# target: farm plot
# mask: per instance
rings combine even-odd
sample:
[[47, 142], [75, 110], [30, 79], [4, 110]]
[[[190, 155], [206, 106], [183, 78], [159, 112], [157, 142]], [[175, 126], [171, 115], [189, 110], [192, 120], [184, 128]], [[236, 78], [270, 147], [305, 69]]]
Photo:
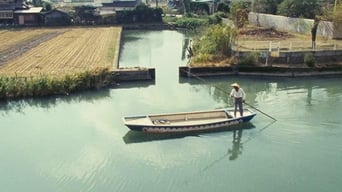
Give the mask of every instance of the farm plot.
[[33, 40], [45, 35], [45, 34], [53, 32], [55, 30], [49, 29], [44, 29], [40, 28], [42, 29], [26, 29], [6, 30], [0, 30], [0, 53], [3, 52], [11, 47], [13, 47], [17, 45], [30, 42]]
[[53, 31], [49, 32], [39, 35], [33, 35], [35, 36], [27, 39], [28, 40], [16, 41], [12, 41], [12, 45], [11, 43], [6, 49], [0, 50], [0, 65], [1, 65], [23, 54], [32, 48], [36, 46], [37, 46], [43, 42], [55, 37], [56, 36], [64, 32], [60, 30], [57, 31]]
[[19, 57], [11, 60], [0, 66], [0, 75], [13, 76], [13, 75], [22, 76], [49, 75], [57, 76], [62, 75], [69, 74], [106, 67], [112, 68], [115, 55], [115, 51], [119, 38], [121, 28], [117, 27], [95, 27], [93, 28], [68, 28], [68, 30], [63, 33], [56, 36], [27, 51], [26, 53]]

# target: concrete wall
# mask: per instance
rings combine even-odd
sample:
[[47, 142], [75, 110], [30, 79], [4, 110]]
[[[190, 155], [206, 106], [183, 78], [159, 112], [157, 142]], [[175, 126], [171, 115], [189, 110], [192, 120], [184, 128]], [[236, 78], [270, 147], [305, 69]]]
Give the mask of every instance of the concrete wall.
[[[273, 28], [282, 31], [286, 31], [299, 33], [306, 34], [311, 34], [311, 30], [314, 21], [311, 19], [292, 18], [276, 15], [265, 14], [250, 12], [249, 15], [249, 22], [254, 25], [259, 26], [270, 28]], [[319, 24], [317, 31], [317, 35], [329, 38], [332, 38], [334, 35], [334, 27], [332, 22], [321, 21]]]
[[[291, 51], [293, 52], [287, 51], [279, 52], [279, 56], [275, 57], [273, 57], [269, 56], [268, 60], [268, 64], [270, 65], [275, 64], [281, 64], [296, 65], [305, 64], [304, 59], [305, 55], [309, 54], [313, 54], [316, 63], [329, 64], [339, 63], [342, 59], [342, 50], [321, 50], [319, 51]], [[251, 53], [247, 51], [242, 51], [238, 53], [238, 57], [242, 59], [242, 58], [247, 57], [245, 56]], [[266, 57], [259, 56], [259, 62], [262, 63], [266, 63]]]
[[119, 31], [118, 36], [119, 37], [117, 42], [115, 51], [114, 55], [113, 66], [112, 66], [114, 70], [117, 69], [119, 69], [120, 68], [119, 63], [120, 56], [122, 45], [122, 33], [123, 31], [122, 26]]
[[150, 80], [154, 80], [155, 78], [155, 69], [153, 68], [146, 69], [142, 68], [141, 69], [137, 68], [132, 68], [134, 69], [117, 69], [113, 71], [113, 81], [117, 82], [130, 81], [135, 81]]
[[334, 23], [334, 29], [333, 38], [336, 39], [342, 39], [342, 25], [340, 24]]

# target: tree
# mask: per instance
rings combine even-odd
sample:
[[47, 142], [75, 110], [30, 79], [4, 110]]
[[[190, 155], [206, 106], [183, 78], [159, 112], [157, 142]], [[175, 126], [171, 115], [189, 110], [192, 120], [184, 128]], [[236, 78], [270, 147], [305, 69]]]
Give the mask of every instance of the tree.
[[32, 5], [36, 7], [42, 7], [43, 5], [43, 1], [41, 0], [32, 0]]
[[278, 9], [278, 5], [284, 0], [255, 0], [253, 3], [252, 7], [252, 11], [259, 13], [272, 14], [276, 14]]
[[190, 2], [192, 1], [188, 0], [183, 0], [184, 14], [185, 16], [189, 16], [191, 11], [190, 8]]
[[74, 7], [75, 12], [77, 19], [76, 17], [77, 22], [85, 24], [90, 24], [96, 22], [99, 18], [99, 16], [95, 14], [96, 8], [97, 7], [91, 6], [81, 5], [83, 6], [78, 6]]
[[195, 40], [194, 43], [193, 47], [196, 59], [202, 60], [203, 62], [203, 58], [209, 58], [209, 59], [205, 61], [212, 61], [216, 59], [228, 58], [232, 56], [232, 47], [234, 43], [236, 37], [236, 33], [235, 29], [228, 25], [211, 25], [210, 27], [206, 29], [202, 36]]
[[289, 17], [302, 17], [310, 19], [315, 19], [318, 14], [319, 16], [322, 12], [322, 8], [319, 0], [284, 0], [283, 2], [279, 4], [278, 9], [278, 14]]
[[147, 5], [143, 3], [142, 3], [137, 6], [136, 6], [134, 10], [127, 10], [119, 12], [117, 12], [116, 17], [117, 22], [120, 23], [137, 23], [142, 22], [146, 23], [155, 22], [162, 22], [162, 18], [163, 10], [159, 7], [154, 7], [152, 8]]
[[334, 37], [332, 38], [337, 39], [342, 39], [342, 2], [340, 2], [340, 3], [336, 5], [333, 18], [334, 30]]
[[219, 3], [217, 7], [217, 11], [220, 11], [225, 13], [229, 13], [229, 5], [226, 3], [221, 3], [223, 2]]
[[209, 15], [210, 13], [210, 9], [208, 4], [203, 2], [191, 2], [190, 5], [190, 9], [191, 13], [195, 13], [199, 15]]
[[243, 27], [248, 20], [248, 13], [250, 12], [251, 8], [251, 4], [247, 2], [241, 1], [237, 1], [239, 2], [235, 2], [231, 3], [230, 10], [230, 16], [232, 20], [233, 20], [235, 25], [239, 28]]
[[313, 26], [311, 30], [312, 42], [312, 49], [315, 49], [316, 47], [316, 36], [319, 23], [320, 19], [319, 21], [319, 17], [316, 17], [314, 20]]
[[47, 11], [51, 11], [52, 10], [52, 6], [51, 3], [47, 2], [44, 2], [44, 6], [43, 4], [44, 8], [44, 10]]

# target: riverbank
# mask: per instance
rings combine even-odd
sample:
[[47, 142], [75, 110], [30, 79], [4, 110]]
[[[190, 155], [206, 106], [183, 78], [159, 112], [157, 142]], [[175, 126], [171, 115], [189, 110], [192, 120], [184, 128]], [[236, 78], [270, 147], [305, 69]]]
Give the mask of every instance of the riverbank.
[[243, 66], [233, 65], [235, 66], [219, 67], [189, 67], [187, 66], [179, 68], [179, 73], [181, 77], [199, 77], [222, 76], [242, 76], [277, 77], [289, 77], [293, 78], [296, 77], [329, 76], [333, 77], [338, 76], [342, 76], [342, 66], [335, 66], [320, 68], [296, 67], [272, 66], [266, 66], [262, 67], [254, 66]]
[[180, 71], [181, 76], [192, 76], [188, 74], [199, 76], [241, 75], [248, 76], [275, 76], [294, 77], [317, 76], [332, 76], [341, 75], [342, 61], [342, 41], [322, 38], [318, 37], [316, 41], [316, 47], [313, 49], [310, 35], [295, 34], [276, 30], [253, 26], [247, 26], [238, 30], [236, 39], [232, 48], [233, 56], [224, 60], [208, 61], [203, 61], [197, 59], [195, 54], [186, 68], [181, 68]]

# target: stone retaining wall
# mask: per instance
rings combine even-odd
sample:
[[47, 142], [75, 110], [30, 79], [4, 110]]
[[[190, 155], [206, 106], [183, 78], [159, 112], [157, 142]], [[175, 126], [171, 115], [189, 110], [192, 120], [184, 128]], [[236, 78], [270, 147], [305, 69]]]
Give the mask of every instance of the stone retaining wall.
[[[271, 56], [270, 53], [264, 52], [266, 53], [260, 53], [259, 62], [261, 63], [265, 63], [266, 65], [266, 59], [268, 59], [268, 61], [267, 61], [269, 65], [276, 64], [283, 64], [294, 65], [303, 64], [305, 63], [304, 59], [305, 55], [309, 54], [313, 54], [316, 63], [324, 63], [328, 64], [341, 62], [342, 60], [342, 50], [321, 50], [317, 51], [281, 51], [278, 56]], [[249, 51], [241, 51], [236, 54], [236, 55], [240, 59], [242, 59], [252, 52]]]
[[[311, 34], [311, 29], [314, 23], [313, 19], [293, 18], [283, 16], [266, 14], [250, 12], [248, 18], [250, 23], [257, 26], [260, 26], [268, 28], [273, 28], [277, 30], [284, 31], [299, 33], [304, 34]], [[331, 38], [335, 37], [334, 33], [338, 33], [336, 32], [338, 31], [334, 32], [334, 27], [332, 22], [321, 21], [319, 24], [317, 31], [317, 36], [321, 36], [329, 38]]]

